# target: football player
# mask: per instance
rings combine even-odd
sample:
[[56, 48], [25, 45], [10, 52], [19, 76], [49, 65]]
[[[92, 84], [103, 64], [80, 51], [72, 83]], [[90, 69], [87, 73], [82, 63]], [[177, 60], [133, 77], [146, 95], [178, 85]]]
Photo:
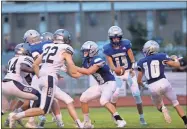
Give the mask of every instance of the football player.
[[[63, 29], [58, 29], [54, 34], [54, 42], [51, 44], [45, 44], [43, 47], [43, 52], [35, 61], [33, 65], [33, 66], [35, 73], [39, 79], [39, 86], [42, 90], [41, 91], [41, 99], [40, 108], [32, 108], [20, 113], [15, 114], [11, 114], [10, 119], [10, 124], [14, 125], [15, 121], [15, 120], [20, 119], [25, 117], [41, 115], [46, 114], [49, 110], [51, 106], [52, 101], [55, 95], [56, 98], [64, 101], [67, 105], [70, 114], [79, 128], [83, 128], [83, 125], [79, 119], [73, 105], [73, 102], [71, 97], [63, 92], [59, 90], [56, 90], [57, 86], [56, 86], [58, 79], [57, 73], [64, 64], [66, 61], [69, 75], [73, 77], [74, 77], [74, 73], [76, 76], [76, 68], [72, 59], [73, 49], [70, 45], [71, 39], [70, 35], [68, 31]], [[42, 64], [40, 71], [39, 69], [39, 65]]]
[[9, 99], [14, 96], [22, 99], [31, 100], [37, 100], [40, 98], [40, 94], [39, 91], [33, 88], [28, 85], [24, 85], [27, 84], [25, 78], [28, 74], [29, 73], [34, 73], [33, 68], [32, 70], [32, 65], [34, 61], [29, 50], [24, 43], [20, 43], [22, 44], [18, 44], [15, 48], [15, 57], [12, 58], [8, 63], [8, 68], [7, 73], [3, 81], [2, 85], [3, 101], [6, 103], [2, 106], [5, 107]]
[[[147, 124], [145, 120], [144, 119], [142, 104], [142, 101], [140, 95], [139, 87], [138, 87], [136, 75], [134, 71], [135, 61], [133, 53], [131, 47], [132, 47], [131, 42], [130, 40], [126, 39], [122, 39], [123, 35], [123, 33], [120, 27], [116, 26], [113, 26], [109, 28], [108, 32], [108, 36], [110, 40], [110, 43], [105, 45], [103, 48], [103, 51], [106, 56], [106, 58], [111, 70], [115, 72], [116, 72], [118, 67], [122, 67], [125, 69], [125, 73], [124, 74], [120, 76], [116, 76], [116, 78], [121, 79], [124, 81], [126, 81], [131, 90], [133, 96], [136, 102], [139, 115], [140, 115], [140, 124], [146, 125]], [[115, 92], [113, 97], [111, 101], [116, 105], [116, 102], [119, 94], [119, 90], [121, 85], [117, 85], [118, 87]], [[124, 82], [122, 83], [125, 84]]]
[[[41, 35], [41, 38], [40, 35], [36, 30], [28, 30], [24, 35], [25, 43], [28, 43], [30, 47], [30, 50], [34, 59], [38, 59], [37, 58], [41, 53], [42, 55], [43, 50], [42, 49], [43, 45], [48, 44], [53, 42], [53, 34], [49, 32], [46, 32]], [[56, 100], [55, 98], [52, 104], [52, 113], [55, 118], [56, 122], [58, 127], [62, 128], [64, 125], [62, 119], [62, 115], [60, 110], [60, 106], [59, 106], [57, 98]], [[26, 125], [26, 127], [30, 128], [33, 127], [37, 127], [37, 125], [35, 125], [34, 118], [30, 118]], [[38, 88], [38, 78], [35, 76], [33, 76], [32, 81], [32, 86]], [[39, 126], [42, 127], [44, 126], [46, 120], [45, 116], [40, 116], [39, 119], [40, 119]], [[30, 42], [33, 41], [30, 39], [35, 39], [35, 37], [39, 37], [37, 39], [40, 41], [33, 40], [37, 43]], [[26, 40], [29, 39], [31, 40]]]
[[115, 106], [110, 103], [111, 98], [116, 88], [116, 84], [115, 79], [113, 75], [110, 71], [110, 69], [108, 65], [106, 65], [104, 60], [99, 56], [98, 55], [98, 50], [99, 52], [98, 46], [95, 42], [91, 41], [87, 41], [82, 45], [81, 50], [82, 51], [84, 56], [83, 66], [82, 68], [78, 67], [77, 68], [78, 72], [79, 72], [82, 74], [88, 75], [92, 75], [96, 80], [98, 84], [90, 87], [84, 92], [82, 94], [80, 98], [81, 103], [81, 107], [84, 115], [84, 127], [87, 128], [92, 128], [91, 122], [89, 116], [89, 111], [88, 102], [92, 100], [100, 97], [100, 104], [106, 108], [108, 109], [108, 110], [113, 116], [117, 122], [118, 127], [123, 127], [126, 125], [126, 121], [122, 119], [116, 110]]
[[[165, 65], [167, 65], [171, 67], [176, 67], [176, 68], [180, 67], [180, 62], [176, 56], [169, 57], [167, 54], [163, 53], [159, 53], [159, 45], [156, 41], [150, 40], [146, 42], [143, 47], [143, 52], [145, 56], [145, 57], [138, 61], [138, 81], [139, 85], [144, 86], [142, 87], [147, 87], [149, 90], [150, 91], [152, 100], [156, 107], [157, 107], [158, 111], [162, 112], [166, 122], [171, 123], [171, 118], [166, 107], [165, 107], [163, 102], [162, 95], [163, 95], [171, 101], [178, 114], [184, 122], [186, 129], [187, 127], [187, 118], [184, 112], [177, 99], [177, 97], [171, 86], [164, 73]], [[144, 74], [147, 80], [147, 83], [143, 83], [142, 81], [142, 77]]]

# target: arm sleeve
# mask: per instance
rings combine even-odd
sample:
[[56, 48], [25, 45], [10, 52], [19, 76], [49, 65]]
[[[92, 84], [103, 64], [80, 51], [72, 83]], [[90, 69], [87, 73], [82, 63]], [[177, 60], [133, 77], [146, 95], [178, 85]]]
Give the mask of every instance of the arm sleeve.
[[72, 47], [71, 46], [67, 46], [69, 47], [66, 47], [65, 51], [70, 54], [73, 55], [74, 53], [74, 51]]
[[128, 41], [125, 47], [126, 47], [127, 50], [131, 49], [132, 47], [131, 41], [129, 39]]
[[32, 68], [33, 62], [34, 62], [33, 58], [29, 57], [24, 57], [22, 63], [27, 65]]
[[104, 46], [103, 49], [103, 53], [108, 56], [111, 56], [109, 50], [108, 48], [107, 50], [107, 46]]
[[105, 65], [105, 62], [101, 57], [97, 57], [99, 58], [94, 59], [93, 64], [97, 64], [96, 65], [101, 68], [102, 67]]

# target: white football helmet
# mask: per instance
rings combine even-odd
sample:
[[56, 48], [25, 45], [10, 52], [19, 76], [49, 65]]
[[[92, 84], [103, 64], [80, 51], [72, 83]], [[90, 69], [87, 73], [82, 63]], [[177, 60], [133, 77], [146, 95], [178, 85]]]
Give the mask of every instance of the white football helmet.
[[81, 48], [81, 50], [84, 54], [84, 51], [88, 51], [88, 56], [86, 57], [93, 57], [97, 55], [99, 51], [98, 45], [94, 42], [92, 41], [88, 41], [84, 43]]
[[44, 32], [44, 34], [43, 32], [41, 36], [42, 42], [50, 41], [53, 41], [53, 34], [49, 32]]
[[146, 56], [157, 53], [158, 51], [159, 53], [159, 45], [156, 41], [152, 40], [150, 40], [146, 42], [143, 47], [143, 52], [145, 55]]
[[41, 42], [40, 34], [35, 30], [29, 30], [25, 32], [23, 40], [24, 40], [24, 43], [29, 43], [31, 45], [37, 44]]

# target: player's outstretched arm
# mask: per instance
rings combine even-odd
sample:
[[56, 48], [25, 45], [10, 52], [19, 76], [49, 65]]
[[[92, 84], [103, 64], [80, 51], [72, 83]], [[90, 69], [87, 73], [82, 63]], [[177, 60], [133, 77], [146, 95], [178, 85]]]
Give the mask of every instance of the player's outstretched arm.
[[61, 54], [63, 55], [63, 56], [66, 61], [67, 65], [67, 70], [70, 76], [73, 74], [76, 74], [77, 72], [77, 71], [76, 67], [72, 58], [72, 55], [69, 53], [65, 52]]
[[180, 66], [180, 62], [177, 60], [174, 61], [170, 60], [168, 61], [164, 61], [164, 63], [171, 67], [179, 68]]
[[94, 65], [88, 68], [89, 69], [77, 67], [78, 72], [79, 72], [85, 75], [90, 75], [96, 72], [100, 67], [96, 64], [94, 64]]
[[21, 71], [29, 73], [32, 73], [33, 75], [34, 71], [33, 68], [32, 68], [25, 64], [21, 64], [21, 68], [20, 66]]
[[42, 62], [42, 56], [44, 55], [39, 55], [37, 59], [34, 61], [33, 65], [33, 69], [37, 77], [39, 77], [39, 64], [43, 63]]

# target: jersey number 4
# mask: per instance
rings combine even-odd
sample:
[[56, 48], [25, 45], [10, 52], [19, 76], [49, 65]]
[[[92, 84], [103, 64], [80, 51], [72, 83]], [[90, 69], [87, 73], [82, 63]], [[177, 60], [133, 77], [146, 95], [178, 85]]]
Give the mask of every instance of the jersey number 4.
[[50, 57], [55, 55], [57, 53], [58, 47], [54, 46], [54, 47], [49, 46], [47, 47], [46, 47], [44, 52], [43, 55], [42, 63], [53, 63], [53, 60], [50, 59]]
[[12, 64], [11, 60], [8, 64], [8, 71], [6, 72], [11, 73], [9, 72], [13, 73], [16, 73], [15, 68], [16, 70], [16, 64], [18, 60], [17, 58]]

